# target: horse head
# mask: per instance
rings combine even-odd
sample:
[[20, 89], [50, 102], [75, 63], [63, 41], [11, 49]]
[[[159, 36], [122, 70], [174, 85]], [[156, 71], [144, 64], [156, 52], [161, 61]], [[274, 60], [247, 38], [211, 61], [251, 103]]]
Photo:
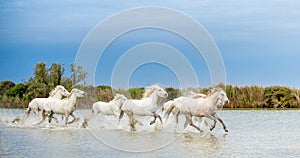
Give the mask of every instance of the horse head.
[[83, 91], [81, 90], [74, 88], [76, 89], [72, 89], [71, 93], [69, 94], [67, 98], [69, 99], [72, 95], [75, 95], [77, 97], [83, 97], [87, 94]]
[[216, 103], [215, 103], [217, 107], [221, 107], [225, 105], [225, 104], [229, 104], [229, 100], [227, 96], [225, 91], [223, 89], [219, 88], [213, 88], [210, 92], [209, 94], [211, 95], [215, 95]]
[[152, 93], [156, 92], [157, 96], [161, 98], [166, 98], [168, 97], [168, 93], [161, 87], [158, 85], [154, 85], [146, 87], [146, 90], [143, 96], [143, 98], [145, 98], [149, 97]]
[[54, 96], [59, 93], [60, 95], [64, 96], [68, 96], [70, 94], [63, 86], [59, 85], [57, 85], [54, 89], [50, 91], [49, 96], [53, 97]]
[[127, 100], [127, 96], [126, 98], [123, 94], [116, 94], [114, 97], [114, 101], [118, 101], [118, 100], [123, 103], [124, 102]]

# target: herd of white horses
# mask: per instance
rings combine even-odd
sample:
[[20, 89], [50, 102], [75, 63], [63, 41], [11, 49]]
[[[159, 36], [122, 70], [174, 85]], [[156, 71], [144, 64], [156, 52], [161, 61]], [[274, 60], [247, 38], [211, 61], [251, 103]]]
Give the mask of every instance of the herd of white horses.
[[[93, 104], [91, 115], [87, 115], [83, 119], [82, 127], [87, 127], [90, 120], [95, 117], [98, 113], [102, 113], [104, 115], [114, 115], [119, 117], [119, 123], [125, 114], [126, 114], [128, 118], [131, 131], [136, 131], [136, 124], [144, 125], [139, 121], [137, 120], [135, 116], [149, 116], [154, 118], [150, 123], [150, 125], [154, 124], [158, 118], [162, 125], [163, 122], [162, 118], [158, 112], [162, 108], [167, 121], [171, 113], [175, 118], [177, 126], [179, 115], [183, 115], [186, 120], [184, 124], [184, 129], [189, 125], [202, 132], [202, 129], [193, 123], [193, 118], [202, 118], [204, 117], [212, 120], [213, 124], [211, 125], [210, 130], [214, 130], [217, 120], [223, 125], [225, 132], [229, 132], [222, 119], [217, 114], [217, 109], [222, 106], [229, 103], [228, 97], [227, 97], [225, 92], [220, 88], [213, 88], [206, 94], [190, 92], [189, 94], [165, 102], [169, 94], [159, 85], [152, 85], [146, 88], [142, 99], [128, 99], [122, 94], [116, 94], [111, 102], [104, 102], [100, 101]], [[34, 98], [29, 104], [26, 110], [25, 115], [22, 119], [27, 119], [32, 110], [35, 114], [37, 119], [40, 110], [42, 118], [37, 124], [43, 123], [47, 117], [50, 124], [52, 119], [58, 120], [52, 115], [57, 114], [64, 116], [65, 125], [73, 123], [77, 119], [73, 113], [76, 109], [76, 102], [79, 97], [84, 97], [86, 93], [78, 89], [73, 89], [69, 93], [63, 86], [58, 85], [50, 92], [48, 98]], [[68, 119], [71, 114], [73, 118], [72, 122], [68, 122]], [[17, 121], [21, 118], [16, 118], [13, 122]]]

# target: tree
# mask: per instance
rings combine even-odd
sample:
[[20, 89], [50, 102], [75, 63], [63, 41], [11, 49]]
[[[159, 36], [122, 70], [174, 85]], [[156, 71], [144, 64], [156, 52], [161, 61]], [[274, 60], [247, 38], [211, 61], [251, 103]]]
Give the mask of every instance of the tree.
[[114, 97], [112, 89], [110, 86], [101, 85], [96, 87], [96, 92], [97, 100], [106, 102], [111, 101]]
[[16, 86], [14, 85], [16, 84], [11, 81], [4, 81], [0, 82], [0, 95], [6, 95], [9, 90], [13, 87]]
[[131, 88], [127, 90], [129, 91], [128, 92], [131, 98], [134, 99], [138, 99], [142, 98], [144, 92], [143, 88]]
[[63, 74], [65, 70], [63, 65], [55, 63], [52, 63], [52, 64], [48, 71], [49, 71], [49, 84], [47, 84], [51, 87], [50, 89], [54, 88], [57, 85], [61, 85]]
[[23, 84], [24, 83], [20, 83], [16, 85], [9, 90], [7, 94], [8, 96], [13, 97], [23, 98], [23, 96], [25, 93], [27, 89], [27, 85]]
[[35, 65], [34, 76], [34, 80], [39, 83], [45, 83], [47, 86], [48, 82], [47, 80], [48, 76], [48, 72], [46, 68], [46, 64], [43, 62], [41, 62]]
[[75, 63], [73, 64], [71, 64], [71, 68], [72, 76], [71, 74], [72, 84], [75, 85], [81, 82], [84, 82], [87, 76], [87, 72], [83, 70], [83, 69], [82, 65], [78, 65]]
[[165, 88], [165, 89], [168, 94], [168, 100], [172, 100], [180, 96], [181, 93], [179, 89], [174, 88], [170, 87], [172, 88]]

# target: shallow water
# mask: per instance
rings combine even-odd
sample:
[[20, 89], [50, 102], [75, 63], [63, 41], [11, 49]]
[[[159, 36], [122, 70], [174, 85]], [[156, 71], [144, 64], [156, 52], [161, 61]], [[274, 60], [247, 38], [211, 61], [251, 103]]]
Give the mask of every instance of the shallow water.
[[[229, 129], [228, 135], [223, 130], [221, 124], [217, 123], [216, 127], [212, 132], [208, 132], [208, 126], [201, 126], [205, 132], [199, 133], [191, 127], [183, 131], [183, 118], [181, 117], [180, 123], [176, 131], [174, 121], [168, 120], [163, 126], [158, 123], [152, 127], [148, 124], [152, 118], [138, 118], [145, 126], [137, 126], [137, 132], [130, 132], [127, 123], [126, 115], [119, 125], [116, 118], [112, 117], [98, 116], [89, 122], [89, 126], [87, 129], [81, 128], [81, 120], [67, 126], [63, 125], [60, 116], [55, 116], [59, 119], [59, 123], [53, 122], [49, 124], [46, 120], [43, 124], [36, 126], [35, 123], [41, 118], [36, 118], [32, 115], [26, 121], [12, 124], [11, 121], [17, 116], [22, 116], [25, 110], [0, 109], [0, 157], [105, 157], [192, 157], [280, 157], [300, 157], [300, 110], [227, 110], [219, 111], [219, 114]], [[81, 110], [74, 114], [82, 118], [90, 112]]]

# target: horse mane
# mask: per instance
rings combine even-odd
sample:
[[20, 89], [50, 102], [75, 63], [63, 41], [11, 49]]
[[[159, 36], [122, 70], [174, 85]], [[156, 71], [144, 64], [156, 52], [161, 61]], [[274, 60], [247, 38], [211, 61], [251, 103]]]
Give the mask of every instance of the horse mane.
[[66, 98], [69, 99], [73, 94], [75, 89], [72, 89], [72, 90]]
[[155, 90], [159, 88], [162, 88], [158, 85], [154, 85], [146, 87], [146, 91], [144, 93], [142, 98], [146, 98], [150, 96], [153, 92]]
[[59, 89], [63, 89], [63, 86], [59, 85], [57, 85], [54, 89], [49, 92], [49, 96], [53, 97], [57, 92]]
[[189, 97], [196, 99], [199, 98], [206, 98], [208, 96], [204, 94], [199, 93], [201, 94], [195, 94]]
[[205, 98], [208, 96], [206, 94], [198, 93], [196, 93], [192, 91], [187, 91], [189, 92], [186, 92], [185, 96], [190, 97], [195, 99], [200, 98]]
[[119, 98], [126, 97], [122, 94], [117, 94], [115, 95], [113, 100], [118, 100]]
[[209, 96], [217, 92], [222, 91], [223, 91], [223, 89], [219, 87], [215, 87], [217, 88], [213, 88], [208, 91], [208, 96]]

